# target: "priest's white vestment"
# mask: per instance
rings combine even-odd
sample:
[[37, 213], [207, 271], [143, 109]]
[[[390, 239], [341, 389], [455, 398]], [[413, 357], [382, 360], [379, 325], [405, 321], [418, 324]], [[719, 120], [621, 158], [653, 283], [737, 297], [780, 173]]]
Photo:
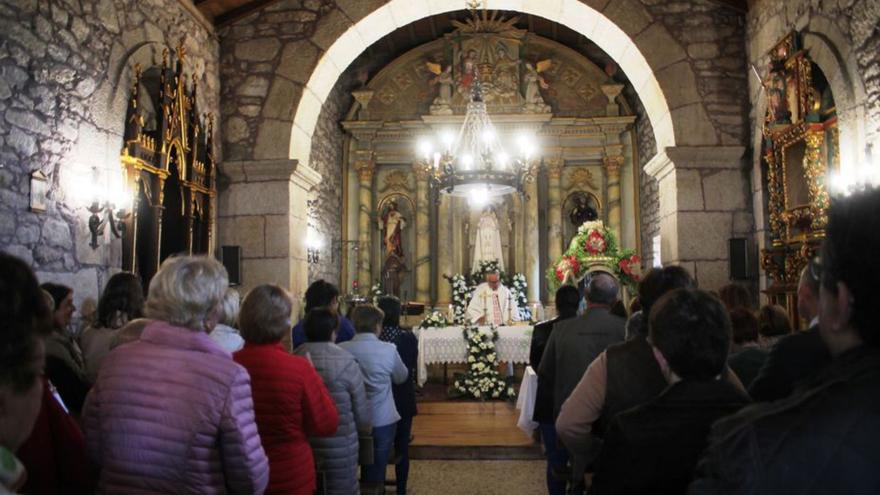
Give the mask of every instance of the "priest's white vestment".
[[511, 291], [501, 283], [494, 292], [485, 281], [476, 287], [467, 309], [467, 317], [470, 322], [477, 323], [480, 318], [485, 317], [484, 324], [488, 325], [493, 324], [497, 326], [501, 326], [520, 319], [519, 309]]

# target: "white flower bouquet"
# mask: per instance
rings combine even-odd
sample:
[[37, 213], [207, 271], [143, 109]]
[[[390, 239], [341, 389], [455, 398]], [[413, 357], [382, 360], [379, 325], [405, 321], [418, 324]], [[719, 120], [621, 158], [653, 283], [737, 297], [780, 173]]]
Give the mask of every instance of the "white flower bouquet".
[[446, 317], [441, 312], [437, 311], [432, 311], [425, 317], [419, 325], [419, 328], [423, 329], [430, 328], [443, 328], [448, 325], [448, 321]]

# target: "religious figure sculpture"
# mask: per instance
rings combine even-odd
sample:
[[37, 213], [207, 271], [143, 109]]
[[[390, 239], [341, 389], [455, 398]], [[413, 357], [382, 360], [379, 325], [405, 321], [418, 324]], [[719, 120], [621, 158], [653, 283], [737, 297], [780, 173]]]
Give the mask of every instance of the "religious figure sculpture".
[[393, 255], [403, 259], [404, 255], [402, 247], [402, 231], [406, 224], [406, 220], [398, 210], [398, 205], [396, 200], [390, 200], [387, 208], [380, 217], [378, 221], [380, 230], [384, 230], [384, 237], [385, 259]]
[[478, 225], [475, 238], [472, 271], [477, 271], [481, 261], [497, 261], [500, 269], [504, 270], [500, 230], [497, 218], [494, 211], [491, 206], [487, 206], [482, 213]]
[[583, 194], [579, 194], [574, 197], [575, 204], [569, 214], [570, 222], [576, 227], [580, 227], [584, 222], [591, 221], [598, 219], [598, 212], [588, 201], [587, 196]]
[[493, 83], [496, 95], [499, 97], [509, 97], [515, 95], [517, 83], [517, 68], [518, 62], [510, 58], [507, 49], [503, 44], [499, 44], [497, 51], [497, 57], [494, 68], [493, 75]]
[[466, 313], [469, 321], [474, 324], [499, 326], [508, 325], [520, 319], [520, 313], [515, 299], [511, 291], [500, 282], [500, 272], [486, 272], [484, 282], [477, 286], [474, 291]]
[[534, 65], [530, 62], [526, 62], [524, 66], [523, 83], [525, 88], [524, 93], [524, 102], [523, 111], [527, 113], [545, 113], [550, 111], [550, 107], [545, 102], [540, 92], [540, 89], [549, 89], [549, 85], [545, 80], [541, 74], [553, 64], [550, 59], [541, 61]]
[[460, 75], [458, 81], [457, 89], [459, 93], [469, 97], [470, 88], [477, 76], [477, 52], [471, 48], [461, 59]]
[[452, 74], [452, 64], [443, 69], [440, 64], [428, 62], [426, 64], [428, 68], [435, 76], [431, 81], [431, 85], [439, 85], [438, 96], [434, 99], [429, 112], [433, 115], [452, 115], [453, 111], [451, 107], [454, 81]]

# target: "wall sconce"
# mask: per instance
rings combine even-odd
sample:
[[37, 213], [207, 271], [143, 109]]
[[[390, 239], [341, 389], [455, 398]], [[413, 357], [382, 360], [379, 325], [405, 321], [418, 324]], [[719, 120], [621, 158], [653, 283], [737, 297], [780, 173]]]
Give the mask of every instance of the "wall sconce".
[[86, 186], [88, 196], [86, 210], [91, 213], [88, 220], [88, 226], [91, 236], [90, 246], [95, 250], [99, 246], [98, 237], [103, 235], [105, 228], [109, 223], [113, 237], [120, 238], [125, 235], [125, 226], [124, 222], [131, 214], [129, 210], [131, 199], [130, 195], [121, 184], [115, 191], [111, 198], [105, 198], [101, 196], [111, 196], [110, 194], [102, 195], [99, 186], [98, 173], [97, 168], [92, 167], [92, 183]]
[[320, 238], [316, 232], [309, 227], [306, 238], [307, 258], [308, 264], [316, 264], [320, 263], [320, 250], [323, 244]]

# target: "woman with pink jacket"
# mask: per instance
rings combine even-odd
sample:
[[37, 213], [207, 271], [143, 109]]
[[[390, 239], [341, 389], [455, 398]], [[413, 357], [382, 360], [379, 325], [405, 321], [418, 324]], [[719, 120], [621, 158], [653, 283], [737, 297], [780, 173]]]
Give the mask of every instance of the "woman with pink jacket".
[[262, 494], [268, 482], [269, 468], [255, 422], [249, 375], [245, 369], [233, 361], [230, 354], [207, 335], [216, 323], [219, 305], [228, 285], [227, 273], [220, 263], [207, 257], [179, 257], [167, 260], [151, 282], [144, 312], [153, 322], [146, 326], [139, 340], [116, 348], [105, 359], [83, 409], [83, 426], [89, 453], [101, 468], [99, 491], [103, 493], [233, 493]]

